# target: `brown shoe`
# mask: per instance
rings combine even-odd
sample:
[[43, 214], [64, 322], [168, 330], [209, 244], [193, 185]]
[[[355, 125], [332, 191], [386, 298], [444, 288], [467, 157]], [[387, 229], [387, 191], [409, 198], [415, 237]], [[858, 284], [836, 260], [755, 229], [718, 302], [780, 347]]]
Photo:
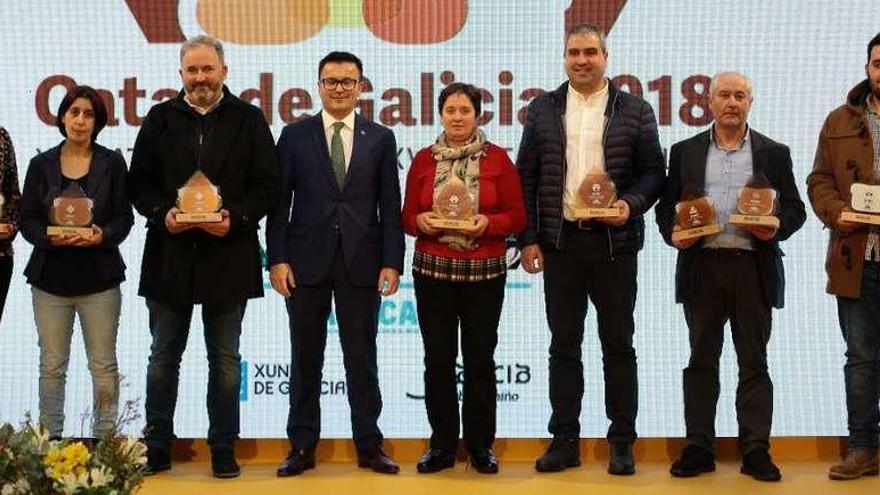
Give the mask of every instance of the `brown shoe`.
[[877, 453], [867, 449], [855, 449], [850, 451], [841, 462], [830, 467], [829, 472], [829, 478], [833, 480], [849, 480], [858, 478], [864, 476], [877, 476], [880, 471], [878, 468], [878, 458]]

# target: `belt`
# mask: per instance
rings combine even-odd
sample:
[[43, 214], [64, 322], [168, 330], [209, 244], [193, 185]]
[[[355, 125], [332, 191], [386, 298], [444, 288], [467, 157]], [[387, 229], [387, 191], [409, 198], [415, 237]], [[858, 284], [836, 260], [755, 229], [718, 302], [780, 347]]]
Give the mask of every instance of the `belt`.
[[563, 227], [569, 229], [578, 230], [586, 232], [599, 233], [604, 233], [606, 224], [592, 220], [583, 220], [573, 221], [563, 220]]
[[749, 256], [754, 254], [756, 252], [752, 250], [738, 248], [703, 248], [701, 252], [719, 256]]

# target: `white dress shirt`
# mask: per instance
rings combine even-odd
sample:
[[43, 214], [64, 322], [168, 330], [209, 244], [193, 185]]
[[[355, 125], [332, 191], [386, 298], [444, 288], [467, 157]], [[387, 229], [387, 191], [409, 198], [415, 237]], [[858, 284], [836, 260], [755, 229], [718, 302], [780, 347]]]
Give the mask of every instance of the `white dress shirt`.
[[605, 170], [603, 141], [605, 122], [605, 112], [609, 98], [607, 79], [602, 89], [590, 95], [586, 96], [578, 92], [569, 84], [565, 117], [566, 147], [566, 172], [563, 202], [564, 206], [564, 216], [567, 220], [574, 221], [573, 208], [577, 206], [577, 192], [588, 171]]
[[346, 125], [340, 131], [343, 144], [346, 172], [350, 163], [353, 145], [355, 115], [354, 111], [350, 112], [347, 116], [339, 120], [329, 114], [323, 109], [321, 113], [328, 149], [328, 153], [330, 153], [334, 131], [333, 124], [340, 121]]

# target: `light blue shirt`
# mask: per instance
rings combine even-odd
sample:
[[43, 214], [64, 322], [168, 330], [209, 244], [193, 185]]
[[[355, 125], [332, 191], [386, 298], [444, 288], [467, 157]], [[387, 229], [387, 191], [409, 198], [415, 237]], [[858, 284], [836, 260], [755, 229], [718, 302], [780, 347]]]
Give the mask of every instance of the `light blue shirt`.
[[702, 248], [733, 248], [753, 250], [752, 238], [749, 232], [742, 228], [728, 223], [729, 215], [737, 213], [736, 204], [740, 190], [747, 184], [753, 173], [752, 153], [748, 129], [738, 149], [732, 150], [725, 150], [718, 147], [714, 135], [714, 126], [710, 134], [710, 144], [706, 159], [705, 189], [706, 193], [712, 201], [716, 212], [716, 222], [723, 225], [724, 229], [721, 233], [706, 237]]

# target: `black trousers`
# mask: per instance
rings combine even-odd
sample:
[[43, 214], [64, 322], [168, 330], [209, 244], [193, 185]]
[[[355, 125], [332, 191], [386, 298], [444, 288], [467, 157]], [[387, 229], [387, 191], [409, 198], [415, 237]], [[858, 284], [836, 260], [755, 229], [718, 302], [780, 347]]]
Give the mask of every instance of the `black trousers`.
[[754, 252], [739, 250], [703, 249], [697, 259], [696, 274], [697, 292], [684, 303], [684, 311], [688, 327], [691, 351], [689, 363], [683, 372], [686, 429], [688, 443], [714, 452], [716, 406], [719, 395], [719, 361], [723, 345], [725, 324], [730, 321], [739, 370], [736, 394], [736, 409], [739, 428], [739, 444], [742, 454], [757, 448], [768, 448], [772, 417], [772, 399], [773, 389], [767, 366], [766, 350], [771, 328], [771, 309], [764, 295]]
[[13, 270], [13, 256], [0, 256], [0, 318], [2, 318], [3, 311], [10, 286], [12, 272]]
[[584, 389], [582, 346], [588, 302], [592, 301], [597, 313], [598, 331], [603, 357], [606, 414], [611, 423], [607, 433], [610, 442], [632, 442], [636, 439], [635, 422], [637, 411], [637, 367], [633, 339], [634, 329], [633, 312], [636, 299], [636, 253], [611, 254], [609, 245], [610, 240], [604, 226], [587, 232], [579, 229], [573, 224], [565, 222], [565, 249], [544, 248], [545, 265], [544, 274], [545, 307], [551, 334], [549, 365], [549, 391], [552, 413], [548, 428], [555, 438], [578, 438], [580, 434], [579, 420]]
[[501, 313], [506, 275], [479, 282], [455, 282], [439, 280], [414, 273], [414, 284], [419, 321], [424, 347], [424, 373], [426, 409], [432, 430], [430, 444], [432, 448], [455, 450], [459, 436], [459, 416], [456, 380], [456, 358], [458, 354], [458, 331], [461, 326], [461, 346], [463, 366], [462, 413], [465, 446], [470, 451], [492, 447], [495, 438], [496, 426], [496, 386], [494, 352], [497, 344], [499, 320]]
[[335, 309], [343, 358], [354, 443], [359, 450], [370, 450], [382, 444], [382, 434], [376, 422], [383, 406], [378, 381], [376, 340], [378, 320], [379, 296], [376, 286], [365, 287], [352, 285], [348, 277], [341, 248], [337, 247], [335, 258], [328, 277], [318, 285], [310, 286], [297, 285], [287, 303], [290, 326], [290, 338], [292, 354], [290, 404], [287, 428], [288, 437], [293, 447], [299, 449], [312, 449], [320, 437], [320, 404], [322, 371], [327, 334], [327, 321], [331, 308], [331, 297], [335, 302]]

